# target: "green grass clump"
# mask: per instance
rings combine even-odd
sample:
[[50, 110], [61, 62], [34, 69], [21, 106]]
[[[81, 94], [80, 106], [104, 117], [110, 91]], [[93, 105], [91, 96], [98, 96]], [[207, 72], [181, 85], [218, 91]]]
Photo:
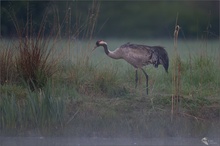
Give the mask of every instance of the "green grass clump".
[[126, 95], [127, 91], [126, 89], [123, 85], [118, 77], [118, 72], [117, 68], [111, 67], [110, 68], [104, 67], [98, 67], [94, 65], [90, 62], [91, 63], [85, 62], [75, 62], [77, 63], [73, 63], [65, 69], [64, 70], [63, 77], [65, 81], [66, 79], [66, 84], [67, 86], [71, 86], [77, 90], [80, 94], [89, 95], [103, 95], [111, 97], [116, 96], [114, 97]]
[[[196, 56], [190, 60], [191, 61], [187, 60], [184, 62], [182, 62], [182, 72], [181, 70], [182, 76], [182, 83], [183, 93], [186, 94], [195, 94], [203, 96], [213, 96], [219, 91], [218, 86], [220, 82], [219, 77], [218, 71], [219, 72], [218, 64], [216, 64], [215, 60], [207, 56]], [[214, 90], [216, 90], [216, 93], [215, 92]], [[211, 94], [212, 94], [214, 95], [210, 95]]]
[[[6, 128], [11, 129], [18, 128], [16, 129], [29, 128], [46, 127], [51, 128], [49, 127], [54, 127], [57, 125], [62, 125], [65, 109], [65, 102], [66, 100], [51, 94], [50, 87], [45, 87], [47, 88], [39, 92], [32, 92], [21, 88], [19, 89], [21, 93], [18, 94], [16, 90], [11, 91], [11, 90], [6, 91], [6, 89], [2, 90], [1, 88], [2, 95], [1, 93], [0, 104], [1, 114], [0, 127], [5, 129]], [[17, 97], [20, 96], [20, 98]]]

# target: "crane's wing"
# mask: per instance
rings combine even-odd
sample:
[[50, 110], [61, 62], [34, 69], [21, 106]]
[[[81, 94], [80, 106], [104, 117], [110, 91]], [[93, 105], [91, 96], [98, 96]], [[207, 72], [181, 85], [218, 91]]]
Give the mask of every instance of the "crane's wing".
[[162, 64], [166, 71], [168, 73], [169, 61], [168, 55], [164, 47], [158, 46], [151, 46], [132, 44], [128, 43], [121, 46], [120, 49], [123, 50], [123, 57], [124, 59], [135, 67], [137, 68], [141, 68], [141, 67], [149, 64], [153, 64], [156, 68], [160, 64]]
[[150, 48], [143, 45], [140, 45], [127, 43], [127, 44], [122, 45], [120, 48], [120, 49], [123, 53], [122, 52], [123, 56], [122, 54], [124, 60], [125, 60], [136, 68], [140, 68], [151, 63], [150, 60], [153, 52]]

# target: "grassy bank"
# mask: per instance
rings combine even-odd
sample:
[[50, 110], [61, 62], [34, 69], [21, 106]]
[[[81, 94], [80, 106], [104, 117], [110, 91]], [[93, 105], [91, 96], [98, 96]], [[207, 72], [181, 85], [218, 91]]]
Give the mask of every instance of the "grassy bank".
[[[144, 75], [139, 71], [140, 78], [140, 82], [137, 89], [135, 89], [134, 80], [135, 73], [132, 67], [122, 60], [113, 60], [107, 57], [102, 49], [96, 51], [91, 54], [90, 46], [93, 46], [93, 41], [82, 43], [82, 48], [71, 44], [72, 48], [68, 51], [61, 47], [55, 49], [62, 52], [63, 57], [59, 58], [56, 64], [56, 71], [50, 76], [46, 76], [43, 86], [37, 86], [34, 91], [29, 84], [20, 75], [14, 63], [17, 54], [12, 54], [15, 56], [5, 55], [9, 52], [2, 53], [1, 64], [9, 63], [10, 70], [1, 68], [1, 81], [0, 92], [1, 96], [0, 100], [1, 116], [0, 126], [3, 131], [9, 129], [20, 130], [38, 128], [42, 129], [64, 127], [77, 120], [75, 119], [88, 121], [96, 119], [95, 122], [106, 122], [110, 119], [122, 115], [132, 116], [136, 115], [137, 120], [142, 117], [138, 113], [146, 112], [144, 116], [155, 114], [170, 113], [172, 105], [173, 86], [172, 79], [172, 71], [174, 67], [174, 59], [172, 55], [172, 49], [168, 47], [167, 50], [170, 57], [170, 65], [169, 72], [167, 75], [161, 66], [157, 69], [150, 65], [146, 69], [149, 75], [149, 86], [150, 92], [149, 96], [145, 96]], [[214, 55], [209, 55], [218, 45], [211, 48], [207, 48], [199, 50], [190, 49], [189, 56], [181, 57], [180, 63], [181, 85], [178, 104], [175, 114], [177, 114], [199, 120], [207, 120], [219, 118], [219, 113], [220, 109], [219, 102], [219, 85], [220, 81], [219, 76], [219, 63], [216, 58], [220, 55], [217, 51]], [[119, 45], [123, 43], [112, 40], [109, 40], [109, 44], [113, 46]], [[72, 50], [72, 54], [70, 58], [66, 57]], [[166, 43], [172, 46], [172, 42], [165, 41]], [[4, 58], [8, 58], [11, 61], [6, 62]], [[190, 48], [190, 42], [186, 42], [188, 47]], [[65, 40], [61, 46], [65, 46]], [[83, 45], [88, 46], [85, 50]], [[77, 53], [77, 49], [82, 51]], [[12, 48], [5, 48], [9, 50]]]

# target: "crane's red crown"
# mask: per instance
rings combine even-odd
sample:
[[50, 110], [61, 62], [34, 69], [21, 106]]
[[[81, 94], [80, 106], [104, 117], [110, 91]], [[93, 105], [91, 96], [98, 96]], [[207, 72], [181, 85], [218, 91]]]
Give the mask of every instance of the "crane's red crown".
[[99, 46], [99, 43], [103, 40], [99, 40], [96, 42], [96, 46]]
[[96, 46], [100, 46], [102, 44], [106, 44], [107, 46], [107, 43], [102, 40], [98, 40], [96, 43]]

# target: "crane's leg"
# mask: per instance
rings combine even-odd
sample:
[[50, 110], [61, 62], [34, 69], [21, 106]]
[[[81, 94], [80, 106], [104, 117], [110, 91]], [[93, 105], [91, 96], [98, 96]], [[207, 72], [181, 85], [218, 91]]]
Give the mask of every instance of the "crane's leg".
[[144, 74], [145, 74], [146, 80], [146, 93], [148, 96], [148, 76], [146, 72], [145, 72], [143, 68], [141, 68]]
[[137, 88], [138, 77], [138, 73], [137, 70], [139, 69], [134, 70], [136, 71], [135, 81], [136, 85], [135, 83], [135, 88]]

